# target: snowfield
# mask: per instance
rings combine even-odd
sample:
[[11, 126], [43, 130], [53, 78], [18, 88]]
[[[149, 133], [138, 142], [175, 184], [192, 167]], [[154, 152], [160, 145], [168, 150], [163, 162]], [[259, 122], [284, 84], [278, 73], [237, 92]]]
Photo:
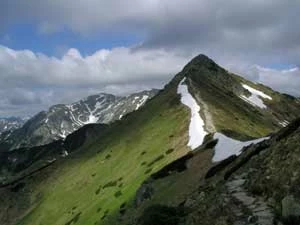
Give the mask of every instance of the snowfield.
[[243, 88], [244, 88], [250, 92], [252, 96], [248, 97], [244, 95], [241, 95], [240, 98], [252, 105], [264, 109], [268, 107], [264, 104], [262, 98], [265, 99], [272, 100], [272, 97], [271, 97], [260, 91], [249, 86], [245, 84], [242, 84]]
[[188, 146], [193, 150], [198, 147], [203, 143], [204, 138], [207, 134], [207, 133], [204, 129], [204, 122], [200, 116], [199, 111], [200, 111], [200, 107], [190, 93], [189, 93], [187, 85], [183, 84], [186, 78], [184, 78], [179, 84], [178, 86], [177, 93], [181, 95], [181, 103], [185, 105], [190, 108], [191, 112], [191, 118], [189, 128], [189, 139]]
[[215, 133], [214, 135], [214, 139], [218, 139], [218, 142], [214, 149], [215, 149], [215, 152], [212, 161], [214, 162], [218, 162], [223, 160], [233, 155], [240, 155], [242, 152], [243, 147], [249, 146], [249, 145], [258, 143], [269, 138], [270, 137], [266, 137], [249, 141], [243, 142], [230, 138], [220, 133]]

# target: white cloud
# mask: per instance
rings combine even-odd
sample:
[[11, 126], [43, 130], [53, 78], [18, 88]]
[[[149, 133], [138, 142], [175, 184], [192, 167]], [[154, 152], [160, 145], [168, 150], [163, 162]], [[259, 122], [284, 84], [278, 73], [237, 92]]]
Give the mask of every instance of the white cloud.
[[289, 69], [275, 69], [257, 65], [251, 65], [240, 62], [232, 63], [224, 64], [229, 70], [245, 77], [248, 79], [258, 83], [261, 83], [272, 88], [277, 91], [285, 93], [299, 97], [300, 95], [300, 70], [297, 66]]
[[[0, 46], [0, 96], [1, 100], [0, 105], [0, 115], [21, 115], [35, 113], [48, 107], [53, 104], [71, 102], [95, 93], [105, 92], [122, 95], [151, 88], [160, 88], [182, 69], [185, 64], [192, 58], [192, 55], [182, 55], [161, 49], [140, 49], [136, 50], [122, 47], [110, 50], [104, 49], [98, 51], [91, 55], [83, 56], [77, 49], [71, 48], [60, 58], [52, 57], [26, 50], [18, 51], [3, 46]], [[246, 64], [241, 61], [228, 60], [232, 63], [222, 60], [217, 62], [232, 71], [242, 75], [251, 80], [265, 84], [279, 91], [295, 95], [300, 96], [300, 72], [297, 67], [287, 70], [280, 70], [270, 69], [259, 66]]]
[[257, 72], [259, 75], [259, 79], [258, 77], [257, 81], [271, 87], [276, 90], [293, 95], [298, 96], [300, 96], [300, 71], [298, 67], [286, 70], [278, 70], [257, 66]]
[[[97, 92], [104, 91], [122, 94], [152, 87], [160, 86], [181, 70], [182, 66], [196, 54], [203, 53], [214, 59], [220, 64], [233, 71], [244, 75], [249, 79], [266, 84], [280, 91], [300, 96], [299, 68], [287, 71], [270, 69], [252, 65], [289, 64], [300, 66], [300, 29], [295, 29], [300, 26], [300, 20], [296, 20], [300, 10], [299, 0], [284, 1], [280, 0], [251, 0], [247, 1], [233, 0], [185, 0], [84, 0], [29, 0], [25, 1], [15, 0], [2, 0], [0, 10], [0, 32], [8, 26], [20, 23], [27, 23], [36, 25], [39, 33], [46, 35], [53, 32], [59, 32], [66, 29], [83, 36], [102, 33], [116, 35], [139, 35], [145, 37], [144, 43], [134, 48], [126, 48], [122, 47], [109, 50], [102, 49], [91, 55], [82, 55], [77, 49], [69, 49], [61, 58], [51, 57], [28, 50], [16, 51], [0, 45], [0, 115], [24, 113], [24, 108], [29, 112], [35, 112], [55, 103], [71, 101]], [[3, 41], [16, 41], [18, 37], [3, 36]], [[60, 54], [64, 46], [60, 46], [58, 50]], [[23, 101], [15, 101], [17, 96]], [[23, 103], [24, 107], [18, 106]]]
[[111, 50], [100, 50], [89, 56], [82, 56], [79, 51], [75, 49], [71, 49], [61, 58], [49, 57], [42, 54], [36, 54], [28, 50], [19, 51], [15, 51], [0, 45], [0, 68], [1, 74], [0, 76], [2, 80], [7, 79], [7, 83], [1, 83], [0, 86], [9, 86], [12, 79], [14, 87], [18, 81], [22, 85], [35, 86], [36, 84], [43, 85], [54, 85], [69, 86], [76, 85], [87, 86], [104, 85], [120, 83], [126, 83], [142, 81], [164, 80], [180, 70], [189, 58], [159, 49], [153, 50], [142, 50], [134, 51], [129, 48], [115, 48]]
[[73, 48], [68, 50], [61, 58], [50, 57], [27, 50], [17, 51], [0, 45], [0, 98], [4, 99], [7, 103], [0, 106], [3, 112], [10, 105], [24, 107], [28, 108], [29, 113], [44, 109], [52, 104], [68, 102], [73, 101], [91, 94], [102, 92], [108, 92], [121, 95], [154, 87], [160, 87], [175, 74], [187, 63], [190, 58], [159, 49], [153, 50], [133, 50], [129, 48], [115, 48], [111, 50], [102, 49], [91, 55], [86, 56], [82, 56], [78, 50]]

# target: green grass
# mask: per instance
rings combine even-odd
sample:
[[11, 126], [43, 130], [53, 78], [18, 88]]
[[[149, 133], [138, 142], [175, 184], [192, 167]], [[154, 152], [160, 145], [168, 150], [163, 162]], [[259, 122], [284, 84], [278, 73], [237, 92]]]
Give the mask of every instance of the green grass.
[[[158, 170], [168, 163], [185, 154], [189, 150], [186, 146], [189, 116], [189, 111], [180, 104], [178, 97], [175, 93], [176, 87], [168, 89], [152, 100], [142, 109], [127, 116], [124, 120], [114, 123], [103, 137], [85, 146], [81, 151], [60, 162], [61, 164], [50, 176], [41, 183], [29, 184], [33, 190], [31, 197], [33, 203], [31, 208], [17, 224], [24, 225], [78, 225], [105, 224], [114, 220], [119, 213], [120, 208], [125, 202], [130, 203], [134, 197], [137, 190], [143, 181], [153, 172]], [[167, 155], [167, 149], [175, 149]], [[145, 166], [140, 164], [146, 162]], [[146, 173], [150, 168], [151, 172]]]
[[235, 95], [220, 90], [208, 83], [203, 82], [196, 80], [191, 82], [195, 95], [199, 95], [202, 99], [207, 105], [210, 113], [212, 117], [213, 123], [215, 127], [218, 132], [227, 133], [234, 133], [238, 136], [233, 135], [232, 137], [236, 139], [243, 140], [265, 136], [277, 128], [272, 124], [270, 117], [265, 116], [258, 110], [242, 100]]
[[[194, 95], [199, 95], [203, 101], [207, 104], [217, 131], [238, 135], [237, 139], [246, 139], [250, 137], [260, 137], [268, 134], [278, 128], [274, 123], [273, 117], [258, 110], [234, 95], [231, 89], [222, 89], [229, 83], [235, 80], [235, 84], [232, 89], [240, 85], [236, 78], [230, 77], [224, 80], [222, 76], [217, 76], [215, 81], [207, 82], [203, 81], [211, 76], [219, 75], [206, 70], [202, 70], [209, 73], [205, 77], [198, 75], [201, 71], [191, 67], [178, 74], [167, 86], [167, 88], [138, 111], [125, 116], [122, 120], [114, 123], [97, 139], [85, 144], [80, 151], [56, 163], [45, 176], [46, 178], [33, 182], [28, 181], [26, 186], [30, 191], [31, 206], [21, 217], [18, 225], [89, 225], [118, 224], [117, 219], [120, 214], [120, 210], [124, 211], [131, 208], [136, 192], [142, 183], [153, 173], [159, 170], [164, 166], [187, 153], [189, 150], [186, 146], [188, 139], [188, 127], [190, 119], [189, 110], [180, 103], [180, 97], [176, 94], [178, 82], [182, 79], [186, 72], [193, 73], [190, 77]], [[199, 171], [204, 171], [210, 166], [211, 152], [199, 156], [199, 160], [193, 159], [194, 164], [187, 174], [178, 174], [168, 177], [163, 181], [157, 181], [156, 185], [161, 191], [153, 196], [153, 202], [160, 203], [164, 202], [175, 203], [183, 199], [185, 194], [191, 191], [194, 186], [194, 182], [198, 183], [202, 175]], [[177, 195], [179, 190], [183, 194], [173, 201], [173, 197]], [[195, 174], [198, 174], [199, 178], [195, 180]]]
[[[195, 96], [199, 96], [205, 103], [208, 107], [210, 113], [215, 127], [217, 131], [227, 134], [238, 134], [231, 136], [236, 139], [246, 139], [264, 136], [281, 128], [280, 122], [287, 119], [289, 122], [297, 118], [300, 112], [300, 103], [291, 96], [283, 95], [261, 84], [256, 84], [241, 77], [223, 70], [216, 65], [209, 68], [204, 66], [191, 64], [184, 69], [183, 73], [188, 75], [190, 79], [188, 79], [190, 89]], [[244, 94], [243, 91], [242, 82], [269, 95], [274, 99], [270, 100], [263, 100], [267, 106], [267, 110], [261, 110], [258, 108], [253, 106], [239, 98], [239, 94]]]

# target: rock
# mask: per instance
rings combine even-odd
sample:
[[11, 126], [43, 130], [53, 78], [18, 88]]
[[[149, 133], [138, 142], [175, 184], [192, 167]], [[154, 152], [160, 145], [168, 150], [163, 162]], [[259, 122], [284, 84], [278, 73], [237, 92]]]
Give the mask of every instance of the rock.
[[195, 199], [189, 198], [185, 201], [184, 206], [184, 207], [189, 208], [193, 207], [195, 205], [196, 201]]
[[282, 203], [282, 216], [285, 218], [293, 216], [300, 216], [300, 202], [291, 195], [290, 195], [283, 198]]
[[152, 195], [153, 195], [154, 191], [152, 184], [152, 180], [151, 179], [147, 179], [149, 180], [145, 181], [139, 189], [136, 194], [135, 205], [137, 207], [143, 203], [141, 202], [143, 202], [148, 199], [151, 199]]
[[253, 223], [256, 222], [257, 218], [253, 216], [249, 216], [247, 219], [248, 224], [249, 223]]

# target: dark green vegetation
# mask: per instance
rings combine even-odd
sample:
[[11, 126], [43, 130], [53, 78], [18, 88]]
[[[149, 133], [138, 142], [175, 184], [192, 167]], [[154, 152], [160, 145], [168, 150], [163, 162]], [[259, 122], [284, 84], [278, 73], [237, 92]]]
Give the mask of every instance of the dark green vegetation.
[[[202, 114], [206, 119], [206, 125], [208, 130], [214, 130], [209, 127], [209, 119], [206, 115], [208, 111], [212, 118], [213, 124], [216, 130], [236, 139], [246, 140], [255, 137], [260, 137], [277, 130], [282, 127], [279, 123], [285, 120], [291, 121], [297, 118], [300, 114], [300, 103], [297, 99], [287, 95], [283, 95], [274, 91], [269, 88], [259, 84], [255, 84], [239, 76], [232, 74], [220, 67], [206, 56], [200, 55], [194, 59], [185, 68], [183, 72], [188, 78], [189, 88], [201, 105], [203, 110]], [[241, 84], [246, 84], [271, 96], [273, 100], [264, 100], [265, 105], [267, 105], [267, 109], [262, 109], [253, 106], [242, 100], [239, 96], [247, 91], [243, 88]]]
[[39, 171], [41, 168], [53, 163], [59, 158], [63, 157], [66, 150], [70, 154], [80, 148], [84, 143], [89, 141], [96, 137], [100, 138], [102, 134], [108, 127], [108, 125], [102, 124], [91, 124], [83, 127], [71, 134], [63, 141], [56, 141], [46, 145], [30, 148], [23, 148], [5, 152], [0, 152], [0, 187], [17, 179]]
[[[81, 224], [111, 224], [134, 203], [135, 193], [144, 180], [152, 174], [150, 172], [146, 173], [149, 167], [139, 165], [144, 161], [151, 164], [151, 172], [157, 171], [167, 164], [184, 155], [189, 150], [186, 146], [189, 115], [188, 110], [180, 104], [179, 98], [176, 94], [177, 86], [173, 85], [151, 100], [141, 109], [112, 124], [99, 135], [85, 140], [84, 145], [65, 158], [58, 158], [55, 163], [30, 177], [23, 179], [25, 186], [16, 193], [10, 191], [9, 187], [0, 189], [0, 220], [7, 224], [24, 224], [47, 225], [72, 223]], [[164, 154], [166, 149], [175, 149], [171, 154]], [[78, 206], [73, 214], [69, 212], [74, 206]], [[126, 201], [126, 206], [120, 207]], [[101, 211], [97, 212], [100, 207]]]
[[174, 225], [178, 225], [180, 221], [180, 218], [184, 215], [184, 211], [178, 207], [179, 208], [174, 207], [170, 207], [161, 205], [154, 205], [145, 209], [142, 215], [139, 220], [141, 225], [154, 225], [152, 224], [159, 225], [169, 225], [167, 224]]
[[[295, 122], [275, 135], [271, 139], [250, 147], [239, 157], [233, 157], [219, 164], [212, 164], [213, 148], [216, 143], [212, 134], [207, 135], [204, 144], [193, 152], [187, 147], [190, 117], [188, 109], [180, 103], [180, 97], [177, 93], [178, 84], [185, 77], [190, 91], [201, 106], [201, 115], [205, 121], [206, 130], [211, 133], [217, 131], [240, 140], [246, 140], [252, 137], [260, 137], [278, 131], [281, 126], [279, 122], [286, 120], [290, 121], [300, 115], [299, 100], [273, 91], [261, 85], [254, 84], [228, 72], [218, 66], [206, 56], [200, 55], [194, 59], [156, 96], [147, 102], [143, 107], [102, 129], [97, 129], [93, 126], [85, 127], [67, 137], [66, 141], [39, 147], [35, 151], [31, 149], [11, 153], [20, 155], [18, 159], [30, 153], [29, 161], [19, 167], [10, 154], [6, 153], [5, 157], [0, 157], [3, 163], [16, 163], [2, 168], [3, 183], [7, 186], [0, 188], [0, 221], [6, 225], [16, 224], [21, 225], [109, 225], [119, 224], [130, 225], [154, 225], [233, 224], [238, 221], [244, 222], [248, 220], [260, 221], [261, 217], [251, 210], [251, 206], [255, 209], [261, 206], [265, 217], [277, 220], [287, 224], [298, 219], [298, 215], [285, 206], [292, 204], [297, 208], [299, 193], [299, 176], [295, 168], [299, 168], [299, 122]], [[273, 97], [272, 101], [266, 100], [267, 109], [256, 108], [238, 97], [241, 93], [247, 94], [240, 83], [245, 83], [262, 91]], [[69, 157], [61, 157], [61, 152], [71, 149]], [[57, 160], [48, 162], [53, 156]]]
[[[214, 224], [218, 225], [247, 224], [258, 224], [265, 225], [270, 224], [299, 225], [300, 211], [300, 193], [299, 189], [300, 181], [299, 171], [300, 165], [300, 118], [289, 126], [281, 130], [269, 139], [255, 145], [250, 146], [239, 156], [217, 164], [213, 176], [206, 161], [209, 149], [196, 152], [187, 159], [184, 157], [178, 160], [185, 164], [186, 168], [180, 172], [172, 172], [174, 167], [167, 166], [156, 173], [142, 186], [141, 190], [145, 192], [151, 188], [150, 196], [139, 203], [138, 207], [131, 209], [124, 220], [124, 224], [132, 225], [155, 224], [167, 224], [164, 219], [169, 218], [174, 220], [174, 224], [187, 225], [209, 225]], [[179, 209], [182, 210], [182, 214], [177, 213], [175, 219], [172, 213]], [[211, 177], [207, 178], [207, 173], [211, 173]]]

